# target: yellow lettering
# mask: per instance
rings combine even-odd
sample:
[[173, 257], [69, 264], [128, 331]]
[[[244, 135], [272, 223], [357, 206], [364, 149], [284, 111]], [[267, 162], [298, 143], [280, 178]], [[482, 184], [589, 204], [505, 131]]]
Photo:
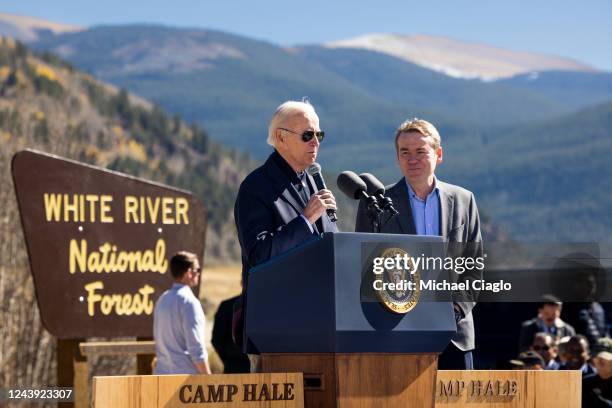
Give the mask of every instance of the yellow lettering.
[[90, 219], [88, 220], [92, 223], [96, 221], [96, 204], [99, 200], [99, 196], [91, 194], [87, 194], [84, 199], [88, 202], [89, 209], [89, 213]]
[[76, 265], [78, 262], [78, 266], [81, 272], [85, 272], [86, 268], [87, 250], [87, 243], [85, 239], [81, 240], [80, 249], [76, 239], [71, 239], [69, 246], [69, 272], [73, 275], [76, 271]]
[[88, 251], [88, 242], [84, 239], [78, 240], [72, 239], [69, 244], [69, 271], [72, 275], [78, 270], [81, 272], [99, 273], [104, 272], [108, 273], [117, 272], [156, 272], [164, 275], [168, 269], [168, 261], [166, 258], [166, 245], [164, 239], [158, 239], [154, 249], [149, 249], [142, 251], [118, 251], [118, 247], [107, 242], [98, 247], [97, 251]]
[[160, 202], [158, 197], [155, 198], [155, 200], [152, 200], [151, 197], [147, 197], [146, 199], [148, 211], [150, 216], [151, 223], [154, 224], [157, 222], [158, 215]]
[[145, 202], [144, 197], [140, 197], [139, 202], [140, 200], [139, 210], [140, 208], [140, 219], [142, 223], [146, 223], [147, 221], [145, 211]]
[[153, 300], [149, 297], [156, 291], [153, 287], [146, 285], [138, 289], [138, 292], [133, 294], [128, 293], [122, 294], [100, 294], [96, 292], [104, 289], [104, 285], [102, 281], [94, 281], [84, 286], [87, 292], [88, 316], [94, 316], [96, 311], [96, 304], [99, 304], [99, 310], [104, 315], [109, 315], [113, 313], [120, 316], [125, 315], [139, 315], [144, 314], [149, 315], [153, 314], [154, 306]]
[[145, 270], [152, 270], [154, 267], [154, 255], [153, 251], [149, 250], [145, 250], [143, 255], [141, 268]]
[[85, 220], [85, 200], [83, 195], [79, 195], [79, 222], [84, 222]]
[[189, 223], [188, 213], [189, 209], [189, 204], [188, 200], [182, 197], [176, 198], [176, 224], [181, 224], [182, 223], [188, 225]]
[[122, 302], [124, 295], [123, 296], [119, 294], [113, 294], [111, 297], [113, 303], [115, 307], [115, 311], [117, 315], [122, 315], [124, 314], [124, 310], [122, 306]]
[[109, 214], [111, 210], [110, 204], [113, 200], [113, 197], [110, 195], [102, 195], [100, 198], [100, 221], [103, 223], [113, 223], [114, 221], [113, 217]]
[[93, 252], [89, 254], [87, 261], [87, 270], [90, 272], [98, 272], [98, 273], [102, 271], [102, 268], [100, 262], [100, 252]]
[[63, 213], [64, 217], [62, 221], [67, 222], [71, 221], [70, 214], [72, 214], [72, 221], [78, 222], [79, 218], [78, 213], [78, 198], [76, 195], [72, 195], [72, 200], [70, 200], [69, 194], [63, 194], [64, 201], [63, 202]]
[[53, 221], [58, 222], [60, 221], [61, 201], [61, 194], [54, 194], [44, 193], [44, 197], [45, 215], [47, 222]]
[[129, 315], [133, 314], [133, 310], [131, 309], [132, 301], [132, 297], [128, 295], [124, 295], [122, 301], [122, 308], [123, 312], [125, 315]]
[[153, 313], [154, 308], [153, 301], [149, 299], [149, 295], [154, 293], [154, 288], [148, 285], [145, 285], [145, 286], [139, 289], [139, 291], [143, 296], [143, 310], [145, 314], [149, 315]]
[[85, 285], [85, 289], [87, 290], [88, 294], [87, 298], [88, 304], [88, 316], [94, 316], [95, 310], [95, 303], [100, 301], [103, 297], [95, 293], [95, 291], [104, 287], [102, 281], [96, 281]]
[[113, 301], [112, 296], [106, 295], [104, 295], [101, 302], [100, 307], [101, 312], [105, 315], [109, 315], [111, 313], [113, 306]]
[[137, 212], [138, 202], [136, 197], [132, 196], [125, 196], [125, 223], [129, 223], [133, 221], [135, 223], [139, 223]]
[[172, 206], [173, 202], [173, 198], [171, 197], [163, 197], [162, 200], [162, 223], [165, 224], [174, 224], [174, 218], [171, 217], [173, 211]]
[[110, 272], [110, 269], [108, 261], [108, 256], [110, 249], [111, 251], [111, 245], [108, 243], [106, 243], [99, 247], [99, 252], [101, 256], [97, 263], [99, 264], [98, 268], [98, 272]]
[[130, 259], [130, 257], [128, 253], [122, 251], [118, 253], [116, 269], [122, 272], [123, 272], [127, 271]]
[[153, 271], [159, 272], [160, 274], [164, 274], [168, 268], [168, 262], [166, 258], [166, 250], [165, 241], [162, 239], [158, 239], [156, 243], [155, 252], [155, 263]]
[[129, 272], [133, 272], [137, 270], [141, 271], [140, 270], [142, 262], [141, 261], [142, 257], [142, 253], [139, 251], [135, 252], [133, 252], [129, 254], [130, 258], [129, 263]]

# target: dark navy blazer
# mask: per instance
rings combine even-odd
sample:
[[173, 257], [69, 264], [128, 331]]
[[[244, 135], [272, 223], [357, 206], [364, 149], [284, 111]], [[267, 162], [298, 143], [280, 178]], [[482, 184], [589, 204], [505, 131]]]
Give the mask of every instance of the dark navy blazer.
[[[248, 175], [240, 186], [234, 209], [234, 215], [242, 256], [243, 295], [246, 295], [248, 272], [251, 268], [312, 239], [324, 232], [338, 232], [336, 224], [331, 222], [325, 212], [313, 227], [312, 233], [306, 221], [301, 215], [307, 204], [297, 190], [302, 186], [296, 173], [276, 150], [269, 157], [264, 164]], [[306, 173], [308, 188], [306, 194], [309, 198], [316, 190], [313, 178]], [[246, 316], [244, 308], [245, 297], [243, 300], [243, 316]]]

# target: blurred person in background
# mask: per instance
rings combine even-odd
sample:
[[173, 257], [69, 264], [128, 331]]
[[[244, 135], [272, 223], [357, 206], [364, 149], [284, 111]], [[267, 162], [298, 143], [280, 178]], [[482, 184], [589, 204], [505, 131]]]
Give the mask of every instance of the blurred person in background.
[[538, 315], [534, 318], [526, 321], [522, 323], [519, 339], [519, 352], [525, 351], [529, 349], [534, 339], [535, 334], [541, 332], [550, 334], [556, 343], [562, 337], [575, 335], [576, 333], [573, 327], [560, 319], [561, 314], [562, 303], [557, 297], [550, 295], [544, 295], [538, 306]]
[[595, 368], [589, 364], [590, 354], [588, 340], [582, 335], [575, 335], [570, 338], [563, 349], [563, 358], [564, 362], [559, 367], [560, 370], [580, 370], [583, 377], [596, 372]]
[[565, 295], [568, 301], [563, 312], [563, 319], [574, 327], [576, 333], [584, 335], [590, 344], [595, 344], [600, 338], [609, 336], [604, 307], [598, 302], [606, 286], [606, 274], [598, 259], [591, 254], [583, 253], [571, 253], [560, 259], [555, 266], [555, 272], [561, 276], [560, 281], [566, 281], [571, 283], [565, 288]]
[[525, 370], [543, 370], [545, 365], [544, 360], [541, 355], [533, 351], [526, 351], [519, 354], [519, 356], [515, 359], [510, 361], [511, 365], [516, 369]]
[[593, 363], [598, 373], [591, 374], [583, 377], [582, 390], [582, 406], [591, 408], [604, 407], [612, 407], [612, 339], [606, 337], [598, 340], [593, 347]]
[[539, 354], [543, 358], [544, 362], [543, 368], [546, 370], [558, 370], [560, 365], [558, 361], [556, 361], [557, 355], [557, 348], [554, 341], [553, 337], [549, 333], [545, 333], [541, 332], [536, 334], [532, 343], [530, 350]]
[[197, 256], [191, 252], [182, 251], [173, 255], [170, 261], [170, 271], [174, 281], [173, 287], [162, 294], [156, 303], [154, 311], [154, 335], [157, 359], [154, 374], [211, 374], [208, 362], [208, 356], [205, 344], [205, 316], [199, 299], [194, 295], [192, 288], [198, 285], [201, 269]]
[[235, 373], [248, 373], [250, 369], [249, 359], [235, 343], [232, 337], [232, 321], [234, 304], [241, 296], [237, 296], [224, 300], [219, 306], [215, 315], [211, 342], [224, 365], [224, 374]]

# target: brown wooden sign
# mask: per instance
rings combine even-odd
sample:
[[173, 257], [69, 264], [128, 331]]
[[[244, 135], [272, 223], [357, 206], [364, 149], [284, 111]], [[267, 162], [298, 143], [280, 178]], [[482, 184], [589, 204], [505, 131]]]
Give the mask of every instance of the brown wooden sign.
[[55, 336], [62, 339], [93, 337], [137, 336], [142, 337], [152, 336], [153, 309], [155, 301], [172, 283], [168, 260], [177, 250], [186, 250], [203, 256], [205, 239], [206, 217], [203, 204], [192, 193], [36, 151], [24, 150], [13, 157], [12, 172], [39, 306], [44, 327]]
[[304, 408], [303, 379], [302, 373], [264, 373], [260, 374], [200, 375], [127, 376], [93, 377], [93, 408], [104, 407], [127, 408], [144, 407], [162, 407], [166, 408], [183, 407], [257, 407]]
[[494, 407], [520, 408], [527, 407], [574, 407], [579, 408], [581, 404], [581, 373], [577, 370], [564, 370], [560, 371], [548, 370], [442, 370], [437, 372], [437, 378], [435, 402], [435, 408], [452, 407], [471, 407], [475, 408]]

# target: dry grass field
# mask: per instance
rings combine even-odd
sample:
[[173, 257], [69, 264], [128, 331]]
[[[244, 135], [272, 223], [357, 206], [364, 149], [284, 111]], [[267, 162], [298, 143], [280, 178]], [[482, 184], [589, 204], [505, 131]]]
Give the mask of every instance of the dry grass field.
[[[239, 294], [241, 291], [240, 279], [241, 279], [241, 264], [231, 264], [225, 265], [204, 266], [202, 274], [202, 278], [200, 288], [200, 298], [205, 306], [205, 311], [208, 318], [211, 311], [213, 315], [220, 302], [224, 300]], [[207, 309], [212, 307], [212, 311]]]

